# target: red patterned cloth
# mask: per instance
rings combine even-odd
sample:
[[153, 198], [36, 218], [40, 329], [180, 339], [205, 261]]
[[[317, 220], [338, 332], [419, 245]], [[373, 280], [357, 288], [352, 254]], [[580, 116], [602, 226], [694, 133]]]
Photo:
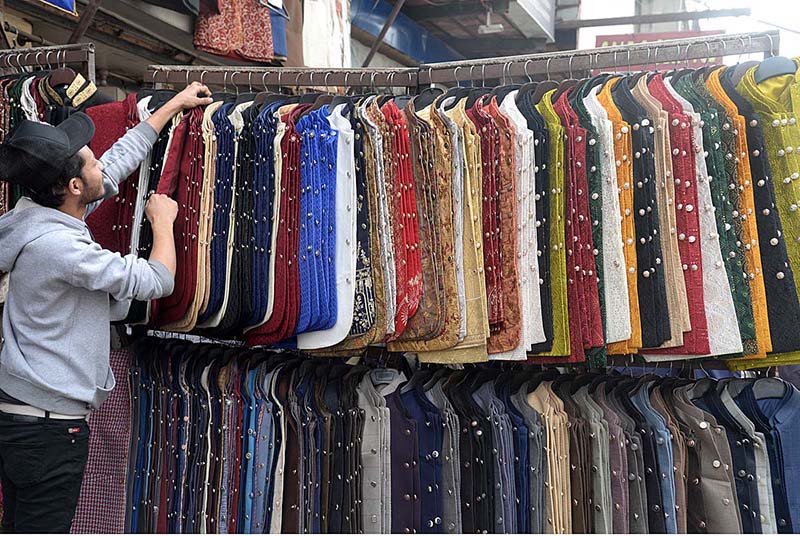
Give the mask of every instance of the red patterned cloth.
[[202, 131], [203, 110], [198, 107], [185, 113], [172, 138], [169, 153], [165, 159], [162, 175], [156, 192], [174, 197], [179, 207], [178, 216], [175, 222], [174, 232], [177, 257], [175, 285], [173, 293], [159, 301], [158, 318], [153, 320], [155, 325], [166, 326], [177, 322], [185, 315], [190, 303], [196, 294], [197, 280], [197, 269], [200, 192], [203, 180], [202, 162], [204, 154]]
[[195, 24], [194, 44], [196, 48], [213, 54], [262, 62], [270, 62], [274, 57], [270, 15], [268, 6], [258, 0], [219, 0], [219, 13], [202, 10]]
[[90, 430], [89, 453], [76, 513], [71, 528], [71, 533], [124, 533], [126, 495], [126, 481], [130, 436], [131, 404], [128, 378], [130, 355], [127, 349], [111, 351], [110, 358], [111, 367], [117, 380], [116, 387], [102, 406], [91, 415], [89, 422]]
[[[130, 253], [130, 237], [134, 210], [138, 193], [138, 169], [120, 185], [119, 194], [104, 201], [86, 220], [95, 240], [104, 248], [124, 255]], [[97, 157], [104, 153], [131, 128], [138, 123], [138, 116], [136, 112], [136, 94], [131, 94], [123, 101], [110, 103], [88, 108], [86, 112], [97, 125], [103, 125], [97, 131], [89, 146]]]

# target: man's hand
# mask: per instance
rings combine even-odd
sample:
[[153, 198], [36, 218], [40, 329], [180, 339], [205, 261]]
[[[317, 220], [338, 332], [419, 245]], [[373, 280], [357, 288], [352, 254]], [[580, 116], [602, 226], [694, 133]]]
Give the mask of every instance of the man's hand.
[[176, 202], [168, 196], [161, 194], [152, 194], [148, 200], [145, 207], [145, 212], [148, 220], [153, 227], [161, 225], [167, 225], [172, 226], [178, 214], [178, 206]]
[[193, 82], [153, 113], [146, 121], [158, 134], [175, 115], [198, 106], [208, 105], [212, 103], [211, 93], [208, 87], [198, 82]]
[[207, 86], [195, 81], [193, 82], [164, 105], [179, 111], [183, 111], [194, 108], [198, 106], [211, 104], [212, 100], [210, 96], [211, 92]]

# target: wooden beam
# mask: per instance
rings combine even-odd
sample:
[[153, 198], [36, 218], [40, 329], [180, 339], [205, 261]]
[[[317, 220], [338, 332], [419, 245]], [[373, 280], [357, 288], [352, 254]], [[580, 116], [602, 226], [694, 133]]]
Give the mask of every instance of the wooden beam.
[[748, 8], [740, 8], [736, 9], [726, 9], [655, 14], [608, 18], [566, 20], [556, 21], [556, 29], [561, 30], [579, 29], [580, 28], [625, 25], [650, 24], [705, 19], [709, 18], [730, 17], [749, 16], [752, 11]]
[[70, 44], [78, 43], [85, 35], [91, 24], [96, 14], [102, 0], [89, 0], [88, 4], [84, 9], [80, 16], [79, 20], [68, 40], [67, 43]]

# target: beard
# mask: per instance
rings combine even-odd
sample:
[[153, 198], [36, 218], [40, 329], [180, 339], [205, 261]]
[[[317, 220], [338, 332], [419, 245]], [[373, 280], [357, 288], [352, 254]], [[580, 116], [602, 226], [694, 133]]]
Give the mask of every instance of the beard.
[[84, 191], [81, 195], [80, 201], [83, 206], [87, 206], [92, 203], [100, 200], [104, 198], [105, 191], [102, 182], [95, 188], [91, 188], [87, 181], [81, 177], [82, 184], [85, 186]]

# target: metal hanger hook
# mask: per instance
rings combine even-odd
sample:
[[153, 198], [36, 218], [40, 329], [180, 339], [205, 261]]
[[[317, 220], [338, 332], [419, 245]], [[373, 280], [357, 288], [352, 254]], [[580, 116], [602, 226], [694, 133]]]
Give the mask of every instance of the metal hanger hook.
[[241, 74], [237, 71], [235, 71], [231, 76], [231, 82], [235, 89], [236, 94], [238, 97], [239, 93], [239, 88], [237, 84], [235, 82], [235, 77], [237, 74]]
[[266, 84], [266, 77], [269, 73], [269, 71], [265, 71], [262, 75], [262, 79], [261, 81], [264, 88], [265, 90], [269, 87]]
[[375, 85], [374, 81], [377, 74], [377, 72], [373, 72], [370, 76], [370, 86], [374, 91], [375, 89]]
[[511, 68], [513, 64], [513, 62], [509, 61], [504, 67], [504, 68], [508, 75], [508, 79], [510, 85], [514, 83], [513, 77], [511, 73]]
[[528, 59], [525, 63], [523, 67], [524, 73], [527, 77], [529, 82], [533, 82], [532, 77], [529, 73], [528, 70], [528, 64], [532, 62], [532, 60]]
[[551, 57], [550, 56], [547, 60], [546, 65], [546, 72], [547, 80], [551, 80], [550, 69], [550, 64], [553, 58]]
[[570, 79], [574, 78], [573, 73], [573, 61], [575, 56], [574, 54], [569, 57], [568, 65], [569, 73], [569, 77]]
[[228, 72], [226, 71], [224, 71], [223, 84], [223, 92], [226, 93], [227, 93], [227, 88]]
[[486, 65], [484, 63], [482, 66], [482, 73], [481, 75], [482, 79], [482, 83], [483, 87], [486, 87], [485, 70]]
[[252, 71], [249, 71], [248, 74], [248, 91], [251, 92], [252, 92]]
[[209, 71], [205, 70], [202, 70], [200, 76], [200, 83], [204, 85], [204, 77], [207, 72]]
[[325, 75], [324, 79], [323, 84], [325, 87], [328, 87], [328, 77], [332, 75], [332, 72], [327, 72]]
[[[774, 57], [775, 56], [774, 49], [774, 43], [772, 35], [770, 33], [766, 33], [766, 35], [769, 40], [770, 44], [769, 51], [770, 57]], [[751, 38], [752, 40], [752, 35]]]
[[185, 85], [188, 86], [189, 84], [189, 69], [187, 68], [185, 72]]
[[474, 80], [473, 75], [473, 71], [476, 66], [475, 65], [471, 65], [470, 68], [469, 79], [470, 77], [470, 81], [471, 85], [473, 80]]
[[[455, 85], [458, 86], [460, 85], [460, 82], [458, 78], [458, 70], [462, 68], [462, 66], [456, 66], [453, 72], [453, 76], [455, 80]], [[430, 78], [430, 73], [429, 76]]]
[[631, 50], [632, 49], [628, 48], [627, 53], [627, 64], [629, 74], [632, 70], [631, 57]]

